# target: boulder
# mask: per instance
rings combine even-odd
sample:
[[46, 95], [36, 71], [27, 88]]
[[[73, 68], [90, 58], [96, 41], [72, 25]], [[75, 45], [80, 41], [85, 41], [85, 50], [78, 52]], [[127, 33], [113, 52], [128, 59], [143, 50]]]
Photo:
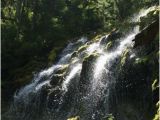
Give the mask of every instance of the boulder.
[[55, 110], [59, 107], [59, 103], [62, 96], [62, 91], [59, 87], [55, 87], [57, 88], [51, 89], [51, 90], [48, 94], [47, 101], [47, 105], [49, 109], [51, 109]]
[[89, 46], [86, 44], [84, 45], [80, 47], [79, 46], [78, 53], [79, 53], [85, 50], [87, 50], [85, 49]]
[[64, 79], [64, 74], [54, 74], [52, 77], [52, 81], [51, 79], [50, 84], [56, 86], [60, 84]]
[[99, 55], [98, 53], [94, 53], [84, 58], [82, 66], [82, 69], [80, 77], [80, 81], [79, 85], [80, 93], [84, 93], [82, 94], [84, 95], [86, 91], [89, 87], [88, 84], [89, 86], [90, 79], [92, 79], [93, 75], [92, 76], [93, 72], [94, 62], [96, 61]]
[[67, 64], [65, 65], [64, 65], [58, 69], [55, 73], [56, 74], [64, 74], [68, 68], [70, 66]]
[[151, 8], [147, 10], [150, 12], [146, 13], [148, 14], [142, 17], [140, 17], [140, 21], [139, 22], [140, 28], [141, 30], [145, 28], [145, 26], [149, 25], [150, 24], [154, 21], [159, 18], [159, 14], [160, 8], [158, 6], [152, 7], [152, 10]]
[[159, 31], [159, 21], [157, 20], [153, 22], [148, 26], [136, 35], [134, 40], [132, 41], [135, 41], [134, 48], [138, 46], [150, 44], [149, 43], [153, 41], [151, 40], [154, 40]]
[[101, 40], [100, 44], [102, 45], [106, 45], [109, 41], [114, 41], [121, 36], [121, 34], [118, 30], [114, 29], [115, 30], [111, 31], [112, 32], [108, 35], [104, 36]]
[[71, 58], [73, 58], [77, 56], [78, 52], [79, 51], [74, 51], [76, 52], [72, 53]]

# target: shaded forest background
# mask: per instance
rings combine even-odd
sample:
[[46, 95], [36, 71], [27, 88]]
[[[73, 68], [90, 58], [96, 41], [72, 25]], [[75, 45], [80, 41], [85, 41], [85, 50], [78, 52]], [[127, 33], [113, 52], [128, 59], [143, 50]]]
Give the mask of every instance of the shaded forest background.
[[118, 28], [121, 24], [125, 24], [125, 20], [135, 12], [144, 7], [148, 7], [155, 4], [158, 4], [158, 0], [1, 0], [1, 23], [2, 37], [1, 41], [2, 47], [2, 98], [3, 96], [2, 102], [9, 99], [13, 94], [14, 91], [27, 83], [31, 80], [34, 74], [33, 72], [37, 71], [37, 72], [46, 67], [51, 65], [58, 58], [58, 54], [62, 49], [69, 41], [74, 39], [83, 35], [89, 35], [95, 32], [110, 31], [114, 28]]

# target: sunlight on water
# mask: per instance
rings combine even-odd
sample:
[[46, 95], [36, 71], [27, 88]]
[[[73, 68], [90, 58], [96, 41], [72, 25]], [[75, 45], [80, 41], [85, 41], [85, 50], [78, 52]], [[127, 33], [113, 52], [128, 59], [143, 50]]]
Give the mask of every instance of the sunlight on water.
[[94, 52], [96, 50], [100, 50], [99, 44], [101, 43], [98, 42], [96, 43], [94, 43], [90, 45], [89, 46], [87, 49], [87, 53], [90, 54]]
[[[102, 72], [102, 71], [105, 67], [106, 62], [108, 58], [107, 59], [107, 54], [103, 54], [105, 55], [100, 56], [97, 61], [95, 67], [94, 77], [95, 79], [101, 76]], [[95, 84], [97, 84], [96, 82]]]
[[[39, 73], [38, 78], [42, 78], [41, 77], [46, 75], [47, 76], [51, 75], [55, 70], [63, 66], [61, 65], [54, 65], [48, 69], [43, 71]], [[35, 81], [37, 80], [39, 79], [35, 79]]]
[[95, 64], [94, 73], [94, 78], [92, 82], [92, 90], [96, 90], [96, 88], [103, 88], [101, 87], [106, 86], [101, 82], [101, 78], [104, 70], [106, 74], [110, 71], [108, 69], [110, 68], [111, 64], [110, 62], [114, 60], [116, 57], [120, 56], [125, 48], [133, 46], [132, 45], [132, 41], [137, 33], [138, 33], [138, 29], [134, 29], [136, 30], [134, 31], [129, 35], [125, 38], [123, 38], [120, 40], [120, 44], [117, 48], [117, 49], [111, 52], [107, 53], [104, 52], [103, 55], [101, 55], [98, 59]]
[[156, 6], [153, 6], [147, 9], [142, 9], [137, 16], [137, 14], [135, 14], [132, 18], [132, 22], [137, 22], [141, 19], [139, 18], [145, 16], [151, 11], [154, 10]]
[[72, 70], [71, 70], [69, 74], [66, 78], [64, 82], [62, 84], [62, 89], [65, 91], [69, 90], [68, 89], [68, 87], [67, 89], [68, 85], [73, 77], [81, 70], [82, 66], [82, 64], [77, 64], [77, 66], [76, 64]]
[[38, 90], [43, 86], [47, 84], [49, 84], [49, 80], [47, 80], [41, 83], [36, 86], [35, 90]]
[[81, 38], [76, 42], [82, 42], [83, 43], [87, 42], [87, 37], [83, 37]]
[[64, 56], [59, 60], [58, 64], [65, 64], [70, 60], [72, 53], [70, 53]]

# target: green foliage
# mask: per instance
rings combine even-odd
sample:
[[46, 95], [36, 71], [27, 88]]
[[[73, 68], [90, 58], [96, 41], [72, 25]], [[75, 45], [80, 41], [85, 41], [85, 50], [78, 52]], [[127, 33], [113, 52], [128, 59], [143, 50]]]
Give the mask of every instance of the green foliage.
[[112, 114], [108, 114], [106, 117], [106, 120], [115, 120], [114, 116]]
[[49, 62], [53, 63], [56, 57], [56, 50], [54, 49], [50, 51], [48, 58]]

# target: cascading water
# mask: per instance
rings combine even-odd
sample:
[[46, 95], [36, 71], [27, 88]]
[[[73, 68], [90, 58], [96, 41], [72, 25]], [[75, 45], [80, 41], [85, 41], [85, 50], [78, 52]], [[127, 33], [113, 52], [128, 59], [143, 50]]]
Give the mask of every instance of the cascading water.
[[[100, 38], [98, 42], [91, 42], [87, 40], [87, 38], [83, 37], [76, 42], [70, 43], [68, 45], [63, 51], [58, 62], [49, 68], [40, 72], [40, 73], [35, 76], [32, 82], [21, 89], [15, 94], [14, 99], [13, 105], [11, 106], [10, 113], [12, 112], [11, 119], [16, 120], [49, 120], [53, 119], [58, 120], [65, 120], [69, 117], [75, 115], [80, 115], [82, 120], [96, 120], [107, 119], [104, 117], [112, 112], [116, 112], [117, 120], [130, 120], [126, 116], [122, 114], [119, 108], [117, 94], [116, 90], [116, 86], [118, 75], [117, 67], [121, 56], [125, 49], [132, 49], [133, 40], [135, 36], [139, 31], [137, 25], [130, 33], [124, 36], [116, 38], [117, 43], [111, 51], [106, 51], [104, 46], [100, 43], [105, 39], [107, 43], [110, 35], [106, 35]], [[90, 61], [86, 62], [87, 57], [89, 57], [95, 53], [99, 55], [94, 62]], [[143, 17], [145, 13], [139, 12], [142, 14], [139, 14], [133, 18], [134, 22], [138, 20], [142, 15]], [[84, 68], [83, 64], [92, 64], [92, 67]], [[130, 59], [131, 59], [136, 57], [135, 53], [130, 54]], [[84, 43], [87, 47], [83, 49], [80, 47], [84, 45]], [[111, 107], [114, 103], [116, 107], [112, 108]], [[85, 85], [88, 86], [83, 90]], [[86, 76], [82, 74], [86, 72]], [[137, 113], [136, 116], [140, 117]], [[146, 10], [145, 14], [148, 14]], [[114, 99], [113, 101], [112, 96]], [[142, 120], [144, 119], [137, 119]]]

